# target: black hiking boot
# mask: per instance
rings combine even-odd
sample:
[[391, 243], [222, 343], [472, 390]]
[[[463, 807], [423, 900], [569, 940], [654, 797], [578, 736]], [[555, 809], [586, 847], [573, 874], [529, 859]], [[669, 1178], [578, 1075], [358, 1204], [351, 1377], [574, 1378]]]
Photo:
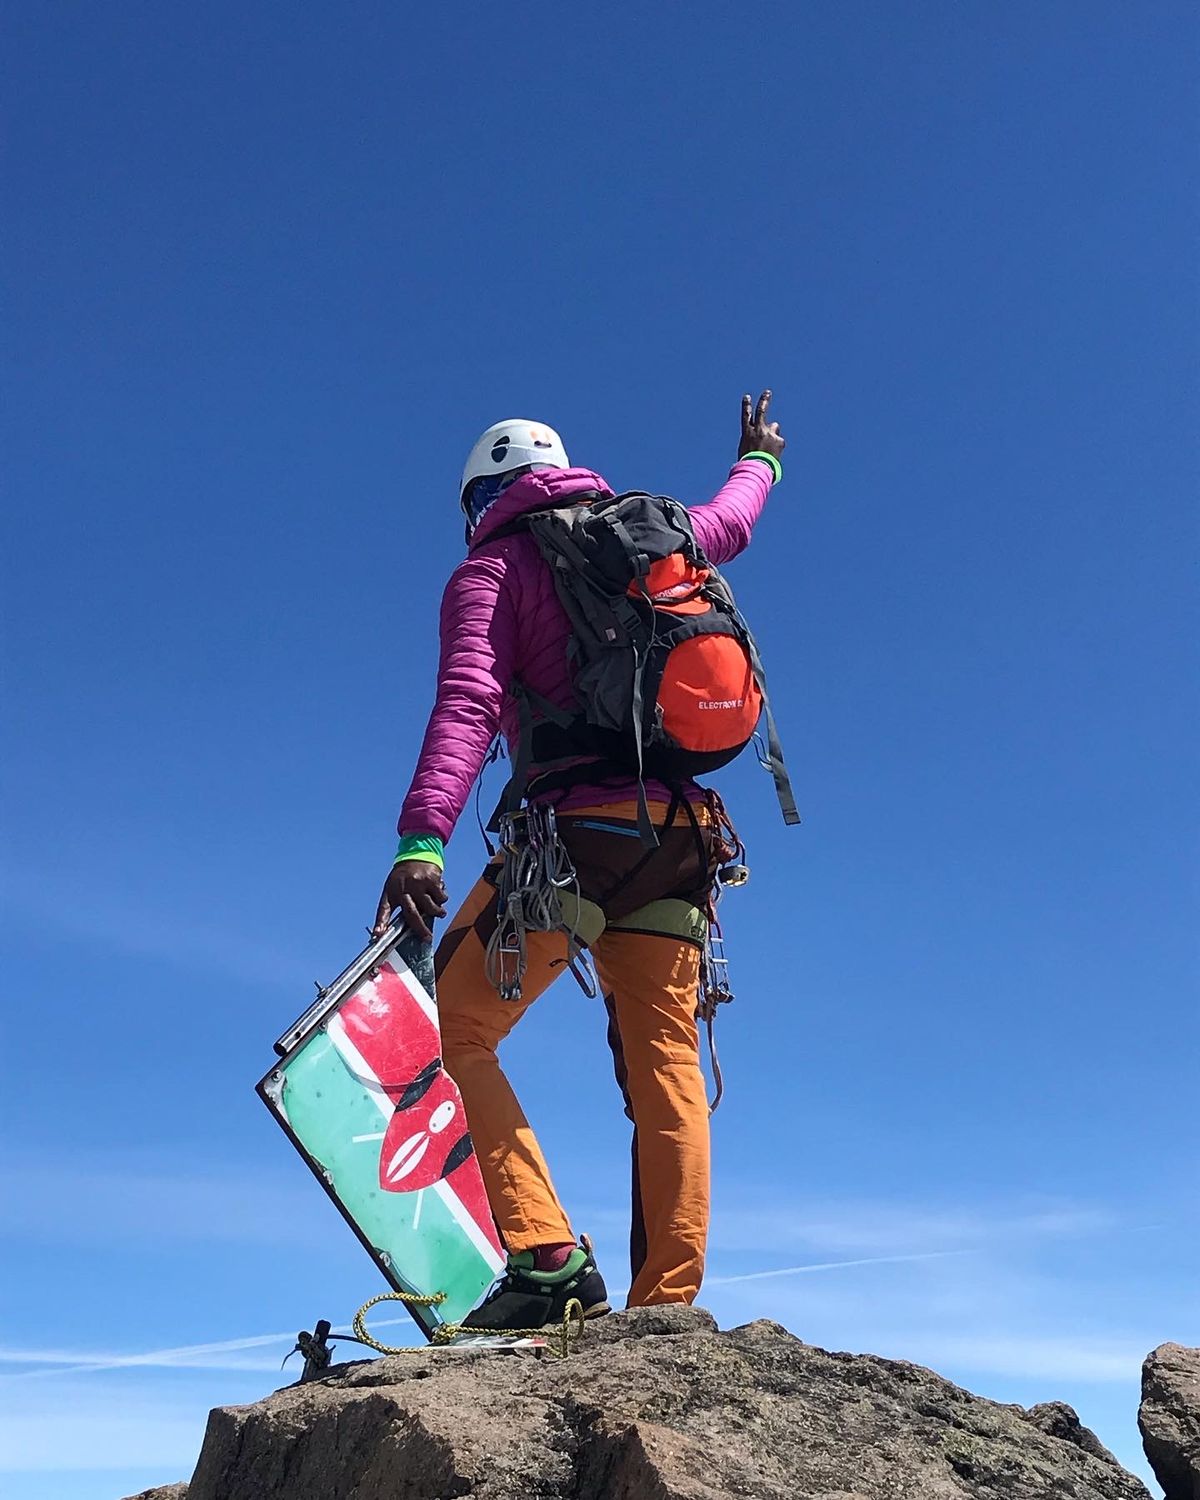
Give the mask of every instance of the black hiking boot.
[[463, 1320], [463, 1329], [501, 1333], [514, 1330], [539, 1329], [548, 1324], [561, 1324], [568, 1301], [576, 1298], [582, 1305], [585, 1319], [600, 1316], [610, 1311], [605, 1284], [596, 1266], [587, 1237], [572, 1251], [561, 1269], [550, 1272], [535, 1271], [533, 1251], [509, 1254], [506, 1274], [495, 1285], [482, 1304]]

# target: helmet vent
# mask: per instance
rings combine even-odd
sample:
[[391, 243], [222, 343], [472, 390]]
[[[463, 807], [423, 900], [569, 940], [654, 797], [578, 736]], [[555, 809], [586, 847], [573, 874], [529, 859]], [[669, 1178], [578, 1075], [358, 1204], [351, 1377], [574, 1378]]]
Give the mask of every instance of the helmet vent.
[[492, 448], [490, 456], [493, 462], [498, 463], [502, 462], [507, 455], [511, 440], [509, 436], [505, 435], [500, 438]]

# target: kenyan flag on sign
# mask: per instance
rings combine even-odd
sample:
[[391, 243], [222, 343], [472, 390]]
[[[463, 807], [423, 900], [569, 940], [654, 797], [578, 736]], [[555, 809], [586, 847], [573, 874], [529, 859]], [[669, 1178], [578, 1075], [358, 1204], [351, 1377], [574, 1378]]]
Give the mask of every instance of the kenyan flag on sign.
[[[435, 1309], [411, 1309], [428, 1333], [441, 1322], [459, 1322], [501, 1272], [505, 1257], [489, 1208], [458, 1089], [442, 1067], [435, 1003], [394, 947], [369, 976], [361, 981], [282, 1062], [282, 1082], [264, 1095], [398, 1290], [446, 1294], [447, 1300]], [[433, 983], [427, 946], [422, 953], [410, 953]]]

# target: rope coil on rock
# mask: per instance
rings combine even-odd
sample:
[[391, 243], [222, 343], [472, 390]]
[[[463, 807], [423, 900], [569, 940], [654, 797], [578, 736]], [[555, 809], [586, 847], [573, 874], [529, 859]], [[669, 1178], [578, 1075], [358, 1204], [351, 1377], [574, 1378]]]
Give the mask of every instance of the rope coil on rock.
[[[391, 1346], [374, 1339], [366, 1328], [366, 1314], [379, 1303], [397, 1301], [410, 1306], [437, 1307], [448, 1299], [444, 1292], [429, 1294], [390, 1292], [380, 1294], [370, 1299], [359, 1308], [352, 1323], [352, 1331], [357, 1340], [383, 1354], [390, 1355], [422, 1352], [420, 1346]], [[567, 1358], [571, 1352], [571, 1346], [582, 1337], [585, 1320], [583, 1305], [577, 1297], [566, 1302], [561, 1325], [554, 1330], [556, 1336], [546, 1344], [558, 1358]], [[460, 1333], [487, 1335], [488, 1330], [470, 1328], [461, 1323], [443, 1323], [434, 1330], [430, 1340], [433, 1346], [449, 1345]], [[541, 1337], [547, 1333], [547, 1327], [495, 1330], [500, 1336], [526, 1337]]]

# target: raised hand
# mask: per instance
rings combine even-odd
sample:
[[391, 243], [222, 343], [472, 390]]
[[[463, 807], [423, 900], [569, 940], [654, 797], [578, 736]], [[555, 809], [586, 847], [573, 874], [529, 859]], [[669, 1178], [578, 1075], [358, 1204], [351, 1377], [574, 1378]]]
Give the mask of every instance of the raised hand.
[[760, 396], [755, 407], [749, 394], [745, 394], [742, 399], [741, 424], [742, 428], [738, 454], [739, 458], [756, 451], [768, 453], [779, 459], [786, 445], [777, 422], [767, 422], [767, 414], [772, 395], [771, 390], [764, 390]]

